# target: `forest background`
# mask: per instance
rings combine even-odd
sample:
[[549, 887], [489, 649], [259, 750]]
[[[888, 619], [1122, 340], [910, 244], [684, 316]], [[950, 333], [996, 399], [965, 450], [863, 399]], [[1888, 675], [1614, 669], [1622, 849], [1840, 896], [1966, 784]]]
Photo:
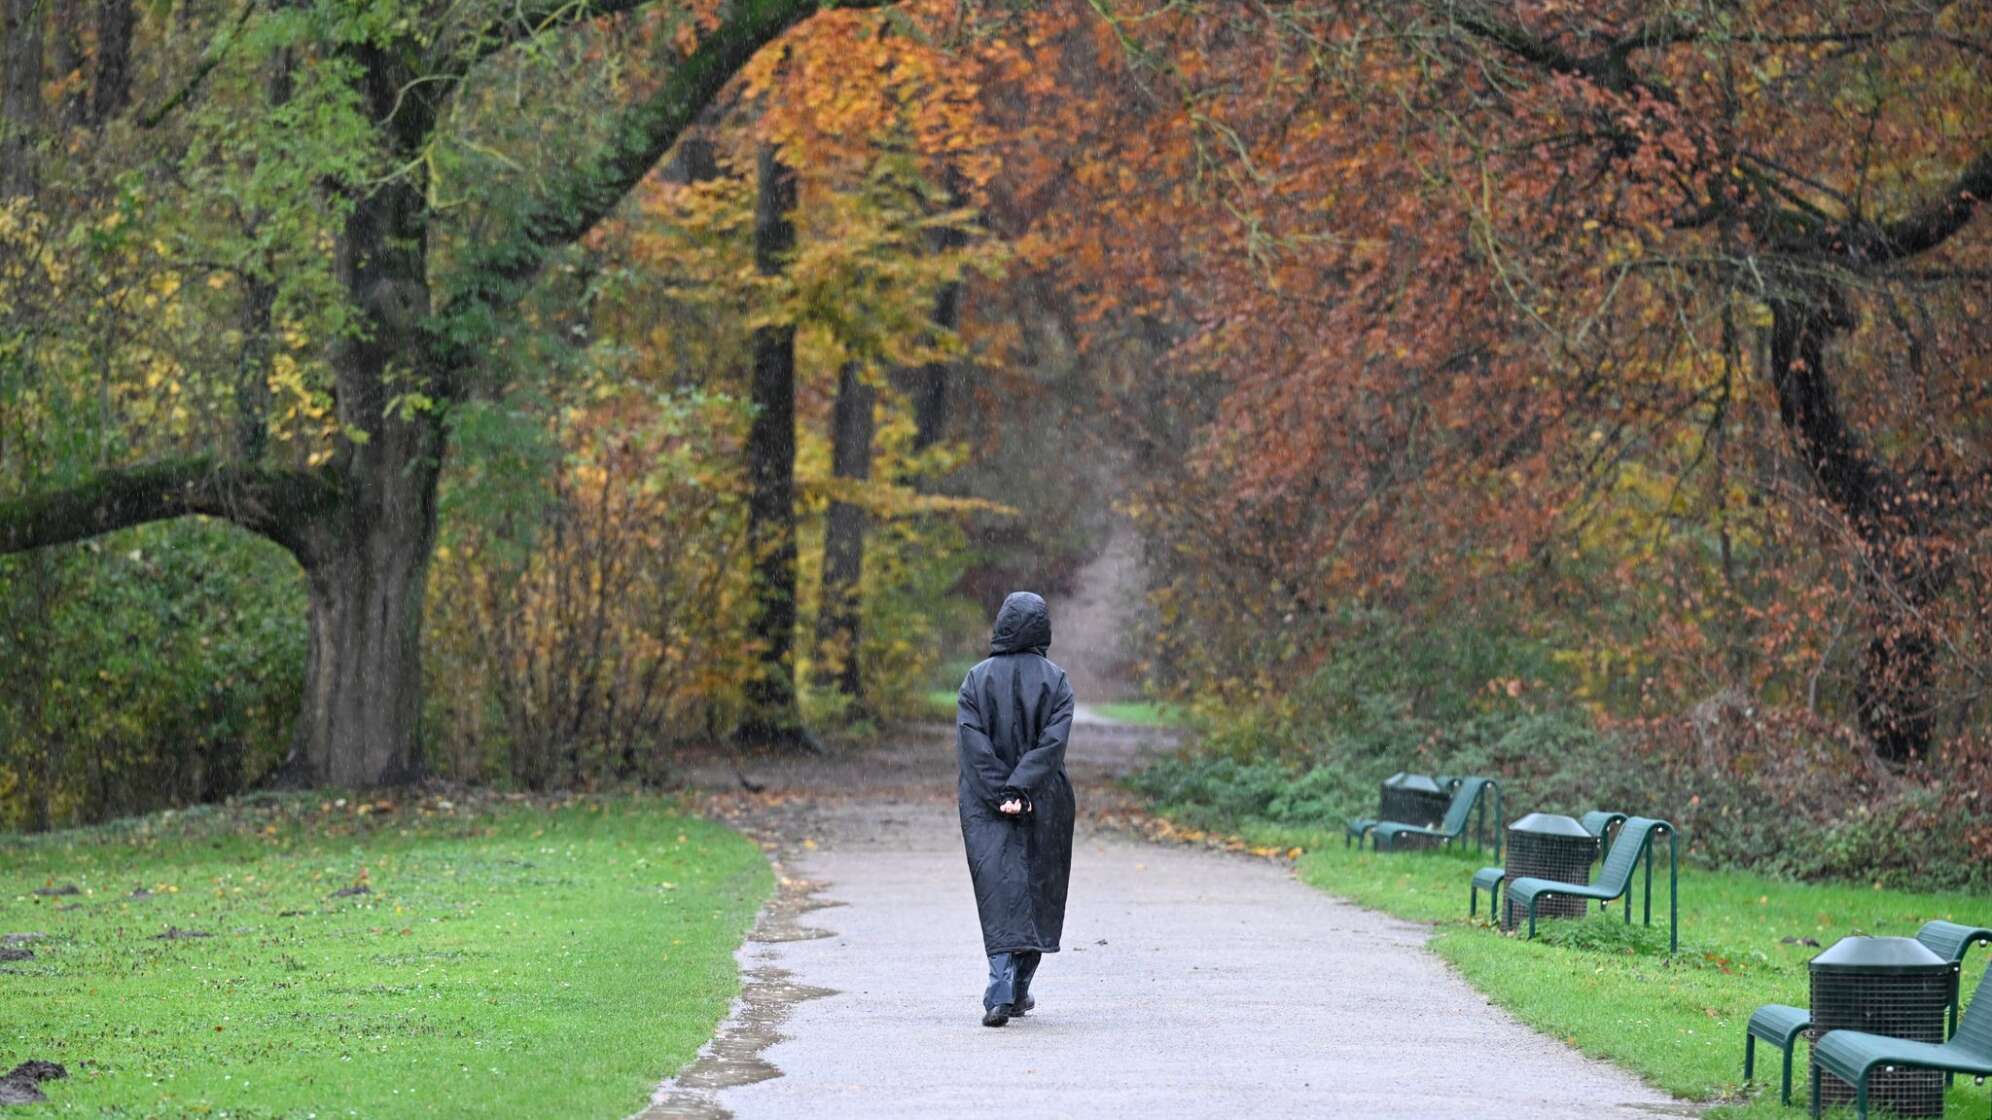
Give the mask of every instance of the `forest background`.
[[954, 670], [1002, 589], [1060, 589], [1122, 524], [1140, 541], [1148, 598], [1125, 650], [1144, 686], [1198, 723], [1203, 746], [1142, 779], [1155, 797], [1221, 818], [1315, 823], [1365, 806], [1382, 774], [1406, 768], [1502, 775], [1512, 804], [1643, 809], [1680, 822], [1697, 859], [1794, 875], [1950, 886], [1992, 883], [1987, 399], [1992, 11], [1967, 3], [1231, 3], [1215, 0], [354, 4], [6, 0], [0, 201], [0, 825], [39, 830], [286, 784], [364, 785], [430, 776], [540, 790], [668, 780], [675, 750], [725, 740], [789, 749], [885, 731]]

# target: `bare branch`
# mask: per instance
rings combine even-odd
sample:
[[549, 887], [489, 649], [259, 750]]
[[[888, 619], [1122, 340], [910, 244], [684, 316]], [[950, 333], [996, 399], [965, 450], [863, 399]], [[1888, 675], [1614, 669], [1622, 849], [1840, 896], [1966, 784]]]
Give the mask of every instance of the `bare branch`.
[[599, 18], [629, 12], [645, 5], [650, 0], [566, 0], [558, 3], [520, 2], [505, 14], [490, 21], [474, 36], [467, 60], [473, 63], [544, 32], [572, 26]]

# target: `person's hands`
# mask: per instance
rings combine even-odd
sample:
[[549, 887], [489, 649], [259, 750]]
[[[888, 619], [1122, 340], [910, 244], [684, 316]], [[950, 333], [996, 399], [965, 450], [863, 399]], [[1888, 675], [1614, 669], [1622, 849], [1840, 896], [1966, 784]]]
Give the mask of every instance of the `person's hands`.
[[1014, 815], [1020, 814], [1023, 809], [1022, 800], [1013, 798], [999, 803], [999, 811], [1005, 814]]

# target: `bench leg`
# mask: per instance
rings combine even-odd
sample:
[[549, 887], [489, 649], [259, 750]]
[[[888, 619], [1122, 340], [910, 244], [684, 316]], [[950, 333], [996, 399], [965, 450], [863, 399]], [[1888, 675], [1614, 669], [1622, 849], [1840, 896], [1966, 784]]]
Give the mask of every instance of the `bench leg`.
[[1477, 899], [1478, 889], [1477, 884], [1470, 883], [1469, 919], [1473, 918], [1477, 912]]
[[[1644, 893], [1644, 903], [1643, 924], [1650, 926], [1652, 918], [1652, 885], [1653, 853], [1650, 836], [1645, 854]], [[1628, 911], [1630, 902], [1628, 897]]]
[[1746, 1042], [1743, 1078], [1746, 1083], [1752, 1080], [1754, 1076], [1755, 1052], [1756, 1036], [1746, 1033]]
[[1868, 1116], [1869, 1088], [1868, 1071], [1863, 1071], [1856, 1082], [1856, 1103], [1858, 1120], [1867, 1120]]
[[1791, 1101], [1793, 1052], [1795, 1047], [1796, 1034], [1784, 1045], [1781, 1097], [1781, 1104], [1789, 1108]]
[[1816, 1058], [1811, 1064], [1809, 1112], [1813, 1120], [1817, 1120], [1821, 1115], [1821, 1070]]

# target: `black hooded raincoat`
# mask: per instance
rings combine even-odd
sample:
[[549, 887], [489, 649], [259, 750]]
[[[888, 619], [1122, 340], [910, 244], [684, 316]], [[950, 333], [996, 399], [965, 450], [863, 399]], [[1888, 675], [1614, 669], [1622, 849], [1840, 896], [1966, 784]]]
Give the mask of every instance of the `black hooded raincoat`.
[[[1063, 763], [1075, 702], [1065, 671], [1045, 657], [1052, 635], [1045, 600], [1026, 591], [1008, 595], [996, 619], [989, 658], [969, 670], [958, 695], [957, 734], [960, 820], [987, 953], [1059, 950], [1069, 877], [1076, 803]], [[1016, 817], [999, 812], [999, 804], [1019, 796], [1029, 809]]]

